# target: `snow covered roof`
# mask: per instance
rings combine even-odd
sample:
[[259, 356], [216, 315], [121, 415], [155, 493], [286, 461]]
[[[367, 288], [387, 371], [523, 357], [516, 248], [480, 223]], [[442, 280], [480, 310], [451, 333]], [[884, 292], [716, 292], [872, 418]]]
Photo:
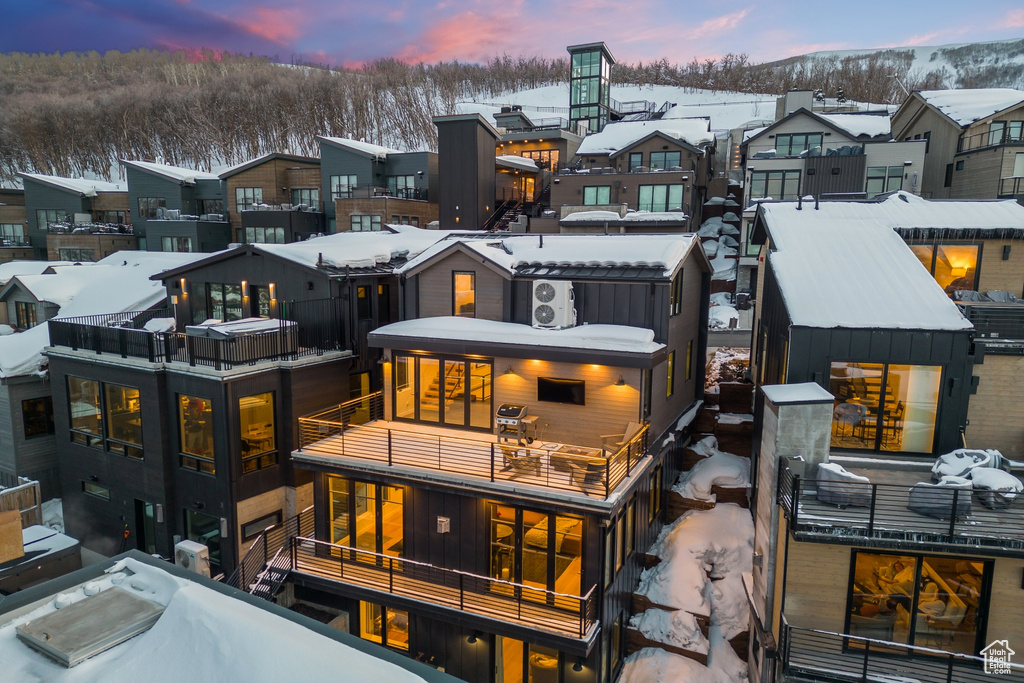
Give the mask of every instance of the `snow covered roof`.
[[197, 180], [219, 180], [219, 176], [215, 174], [206, 172], [158, 163], [135, 160], [123, 160], [122, 164], [129, 166], [190, 185], [194, 185]]
[[[58, 266], [53, 274], [15, 276], [7, 287], [19, 282], [39, 300], [58, 304], [58, 317], [74, 317], [150, 309], [166, 299], [166, 290], [161, 282], [149, 279], [153, 274], [197, 260], [206, 255], [197, 253], [123, 251], [114, 253], [94, 264]], [[49, 325], [40, 324], [25, 331], [0, 337], [0, 378], [45, 373], [43, 350], [49, 343]]]
[[[269, 604], [264, 606], [240, 592], [240, 597], [200, 577], [184, 578], [185, 572], [161, 568], [156, 560], [143, 561], [130, 556], [118, 560], [93, 579], [45, 594], [0, 616], [0, 656], [7, 680], [42, 680], [64, 683], [83, 681], [129, 681], [152, 680], [156, 672], [201, 671], [204, 678], [224, 680], [293, 680], [297, 677], [310, 680], [334, 680], [342, 670], [346, 681], [365, 682], [384, 680], [408, 683], [426, 680], [413, 672], [423, 665], [402, 662], [382, 649], [311, 622]], [[149, 630], [96, 654], [72, 668], [66, 668], [28, 646], [16, 636], [16, 627], [115, 588], [162, 607], [162, 613]], [[424, 668], [425, 675], [435, 680], [450, 679], [442, 674], [435, 676]], [[45, 584], [29, 591], [38, 591], [50, 587]], [[89, 575], [88, 570], [80, 570], [79, 575]]]
[[815, 382], [763, 386], [762, 390], [767, 398], [777, 405], [786, 404], [802, 404], [824, 402], [832, 403], [834, 396]]
[[67, 178], [56, 176], [31, 173], [18, 173], [21, 177], [26, 178], [89, 197], [96, 197], [98, 192], [127, 192], [127, 187], [123, 185], [99, 180], [93, 180], [81, 178]]
[[501, 155], [496, 157], [497, 165], [512, 168], [525, 170], [533, 172], [538, 172], [538, 168], [535, 161], [525, 157], [513, 155]]
[[742, 139], [745, 142], [751, 138], [756, 136], [766, 130], [770, 126], [763, 126], [743, 131]]
[[42, 261], [18, 260], [0, 264], [0, 287], [7, 282], [14, 276], [37, 275], [52, 267], [72, 265], [74, 262], [66, 261]]
[[[935, 221], [949, 220], [940, 208], [948, 203], [930, 202], [901, 192], [881, 202], [822, 202], [817, 211], [807, 202], [800, 211], [796, 202], [761, 203], [758, 215], [770, 237], [772, 249], [768, 257], [793, 325], [820, 328], [863, 328], [942, 330], [967, 330], [972, 326], [894, 230], [894, 220], [920, 221], [935, 213]], [[980, 209], [990, 203], [975, 203]]]
[[654, 341], [654, 332], [650, 329], [615, 325], [584, 325], [563, 329], [550, 329], [536, 328], [523, 324], [453, 316], [408, 320], [379, 327], [369, 334], [371, 346], [379, 346], [383, 338], [406, 337], [410, 338], [518, 346], [601, 351], [634, 354], [652, 354], [664, 348], [663, 344]]
[[1024, 102], [1024, 91], [1006, 88], [991, 88], [989, 89], [968, 89], [915, 91], [923, 100], [937, 109], [960, 126], [965, 127], [976, 121]]
[[382, 159], [386, 159], [389, 154], [402, 154], [401, 150], [391, 148], [346, 138], [323, 136], [318, 136], [318, 139], [332, 143], [366, 155]]
[[851, 137], [857, 138], [863, 136], [871, 137], [888, 136], [892, 135], [889, 115], [877, 114], [853, 113], [838, 113], [836, 114], [817, 114], [823, 119], [837, 127], [849, 133]]
[[620, 122], [608, 124], [601, 132], [588, 135], [583, 141], [577, 151], [577, 156], [592, 154], [608, 154], [613, 156], [651, 135], [657, 133], [697, 148], [714, 142], [715, 136], [709, 129], [709, 120], [702, 118], [666, 119], [650, 121]]
[[518, 235], [496, 238], [494, 240], [455, 238], [438, 242], [398, 269], [398, 273], [406, 273], [420, 267], [456, 242], [476, 252], [510, 274], [526, 266], [635, 267], [661, 268], [665, 277], [671, 276], [689, 253], [696, 241], [692, 233], [680, 234], [650, 235]]
[[250, 246], [312, 268], [322, 265], [335, 268], [372, 268], [391, 263], [393, 259], [404, 258], [411, 259], [451, 233], [444, 231], [415, 228], [403, 229], [392, 232], [343, 232], [288, 244], [254, 244]]

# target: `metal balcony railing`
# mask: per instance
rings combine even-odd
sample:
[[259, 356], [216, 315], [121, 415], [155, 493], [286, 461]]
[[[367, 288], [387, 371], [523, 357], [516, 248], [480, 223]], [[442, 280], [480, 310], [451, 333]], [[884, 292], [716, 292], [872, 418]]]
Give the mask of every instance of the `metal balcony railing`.
[[513, 444], [496, 443], [491, 435], [476, 437], [470, 432], [451, 431], [451, 435], [425, 434], [411, 425], [407, 428], [394, 428], [391, 423], [379, 421], [383, 411], [381, 393], [377, 392], [309, 416], [299, 418], [299, 450], [312, 454], [357, 458], [386, 465], [438, 471], [491, 482], [509, 481], [563, 491], [608, 498], [632, 472], [646, 453], [648, 430], [647, 424], [613, 453], [587, 446], [552, 444], [552, 449]]
[[597, 624], [597, 589], [594, 585], [584, 596], [571, 595], [406, 559], [303, 537], [296, 537], [291, 540], [292, 570], [298, 572], [464, 612], [504, 622], [510, 622], [575, 638], [586, 639]]
[[987, 353], [1007, 355], [1024, 355], [1024, 305], [982, 302], [957, 302], [966, 318], [974, 325], [975, 330], [974, 337], [985, 344]]
[[297, 536], [311, 536], [314, 532], [314, 521], [313, 506], [309, 506], [297, 515], [265, 529], [254, 541], [233, 572], [224, 582], [230, 585], [268, 600], [273, 597], [273, 593], [265, 580], [265, 568], [283, 550], [290, 556], [291, 539]]
[[133, 227], [131, 223], [116, 224], [110, 223], [97, 223], [91, 222], [85, 223], [63, 222], [52, 222], [47, 225], [47, 234], [83, 235], [98, 234], [133, 235]]
[[1000, 179], [1000, 184], [998, 196], [1001, 198], [1012, 198], [1024, 195], [1024, 177], [1007, 177]]
[[834, 493], [837, 489], [847, 501], [856, 501], [842, 507], [821, 501], [813, 485], [793, 472], [786, 463], [780, 461], [777, 489], [777, 500], [789, 522], [790, 530], [797, 539], [828, 540], [835, 543], [862, 543], [868, 540], [903, 548], [909, 541], [919, 548], [945, 550], [968, 547], [993, 553], [1020, 556], [1024, 551], [1024, 508], [987, 509], [972, 499], [972, 490], [955, 488], [943, 489], [935, 488], [916, 493], [915, 505], [928, 507], [928, 516], [909, 509], [911, 489], [900, 485], [852, 482], [828, 483]]
[[958, 143], [958, 153], [999, 146], [1019, 146], [1024, 145], [1024, 135], [1020, 127], [1012, 128], [1006, 125], [1002, 130], [986, 131], [961, 138]]
[[175, 362], [224, 370], [268, 360], [293, 360], [351, 348], [346, 336], [345, 320], [340, 300], [328, 299], [280, 304], [280, 318], [276, 329], [224, 339], [201, 337], [179, 332], [158, 332], [145, 329], [146, 323], [157, 318], [170, 318], [173, 314], [166, 309], [53, 319], [48, 322], [51, 345], [80, 349], [127, 358], [139, 358], [155, 363]]
[[994, 675], [985, 672], [985, 661], [980, 657], [808, 628], [792, 626], [783, 618], [778, 651], [782, 680], [793, 681], [835, 681], [869, 683], [885, 681], [913, 681], [917, 683], [989, 683], [993, 680], [1021, 683], [1024, 679], [1024, 666], [1017, 664], [1009, 665], [1009, 673]]

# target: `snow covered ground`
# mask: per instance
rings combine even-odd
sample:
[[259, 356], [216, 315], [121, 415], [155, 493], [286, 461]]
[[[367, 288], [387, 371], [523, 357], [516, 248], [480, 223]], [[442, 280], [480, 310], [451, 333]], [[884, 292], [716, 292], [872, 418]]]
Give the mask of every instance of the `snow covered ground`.
[[705, 454], [705, 459], [697, 462], [692, 469], [682, 474], [677, 482], [672, 489], [685, 498], [713, 502], [717, 499], [711, 491], [712, 486], [742, 488], [750, 484], [750, 459], [719, 450], [714, 436], [708, 436], [697, 443], [702, 447], [698, 452]]

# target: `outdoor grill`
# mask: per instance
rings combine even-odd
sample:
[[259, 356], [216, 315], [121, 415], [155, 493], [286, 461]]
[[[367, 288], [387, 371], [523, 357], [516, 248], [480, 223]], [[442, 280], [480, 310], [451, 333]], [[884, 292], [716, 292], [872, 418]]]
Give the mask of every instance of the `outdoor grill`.
[[524, 405], [506, 404], [501, 404], [495, 412], [495, 433], [498, 440], [508, 441], [515, 437], [517, 443], [523, 444], [524, 440], [528, 443], [533, 442], [532, 438], [526, 435], [527, 428], [532, 425], [532, 420], [527, 417], [528, 407]]

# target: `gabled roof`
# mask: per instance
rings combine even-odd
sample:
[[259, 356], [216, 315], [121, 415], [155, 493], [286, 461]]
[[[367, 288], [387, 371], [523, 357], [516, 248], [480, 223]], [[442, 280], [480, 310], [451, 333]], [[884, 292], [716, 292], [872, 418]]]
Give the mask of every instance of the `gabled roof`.
[[[956, 206], [947, 211], [944, 202], [930, 202], [902, 192], [881, 202], [821, 202], [816, 210], [812, 202], [763, 202], [758, 206], [754, 230], [769, 237], [772, 249], [767, 257], [794, 327], [869, 329], [967, 330], [972, 326], [894, 230], [899, 224], [946, 223], [964, 220], [964, 215]], [[1001, 213], [1010, 202], [978, 202], [978, 214], [988, 205]]]
[[[452, 241], [458, 241], [481, 257], [495, 264], [508, 274], [535, 277], [545, 276], [605, 279], [609, 277], [619, 278], [666, 279], [672, 276], [699, 242], [692, 233], [652, 235], [564, 235], [458, 236], [436, 243], [395, 271], [407, 275], [415, 274], [440, 258], [450, 249]], [[698, 249], [701, 261], [710, 273], [711, 267], [702, 250]]]
[[715, 135], [709, 130], [710, 120], [704, 118], [690, 119], [665, 119], [649, 121], [636, 121], [609, 123], [601, 132], [588, 135], [583, 141], [577, 151], [577, 156], [605, 154], [614, 156], [658, 134], [676, 144], [684, 144], [697, 151], [704, 146], [715, 142]]
[[749, 136], [745, 133], [742, 145], [746, 146], [758, 139], [773, 132], [781, 125], [797, 117], [807, 117], [822, 127], [831, 131], [856, 140], [886, 140], [891, 139], [891, 130], [889, 116], [883, 112], [876, 114], [855, 113], [843, 114], [819, 114], [804, 108], [799, 108], [771, 125], [760, 129]]
[[81, 178], [66, 178], [58, 176], [19, 172], [18, 176], [85, 197], [96, 197], [98, 192], [127, 192], [127, 188], [122, 185], [99, 180], [92, 180]]
[[281, 160], [299, 163], [313, 163], [319, 165], [320, 159], [316, 157], [309, 157], [280, 153], [270, 153], [259, 157], [230, 167], [224, 170], [219, 174], [219, 178], [224, 179], [264, 163], [275, 160]]
[[973, 123], [1024, 103], [1024, 91], [1006, 88], [991, 88], [987, 89], [961, 89], [918, 91], [913, 92], [928, 105], [962, 128], [968, 127]]
[[218, 175], [201, 171], [151, 162], [121, 159], [121, 164], [151, 174], [177, 181], [185, 185], [195, 185], [197, 180], [220, 180]]
[[325, 136], [317, 136], [317, 139], [334, 145], [356, 153], [369, 158], [385, 160], [389, 154], [402, 154], [401, 150], [394, 149], [351, 139]]

